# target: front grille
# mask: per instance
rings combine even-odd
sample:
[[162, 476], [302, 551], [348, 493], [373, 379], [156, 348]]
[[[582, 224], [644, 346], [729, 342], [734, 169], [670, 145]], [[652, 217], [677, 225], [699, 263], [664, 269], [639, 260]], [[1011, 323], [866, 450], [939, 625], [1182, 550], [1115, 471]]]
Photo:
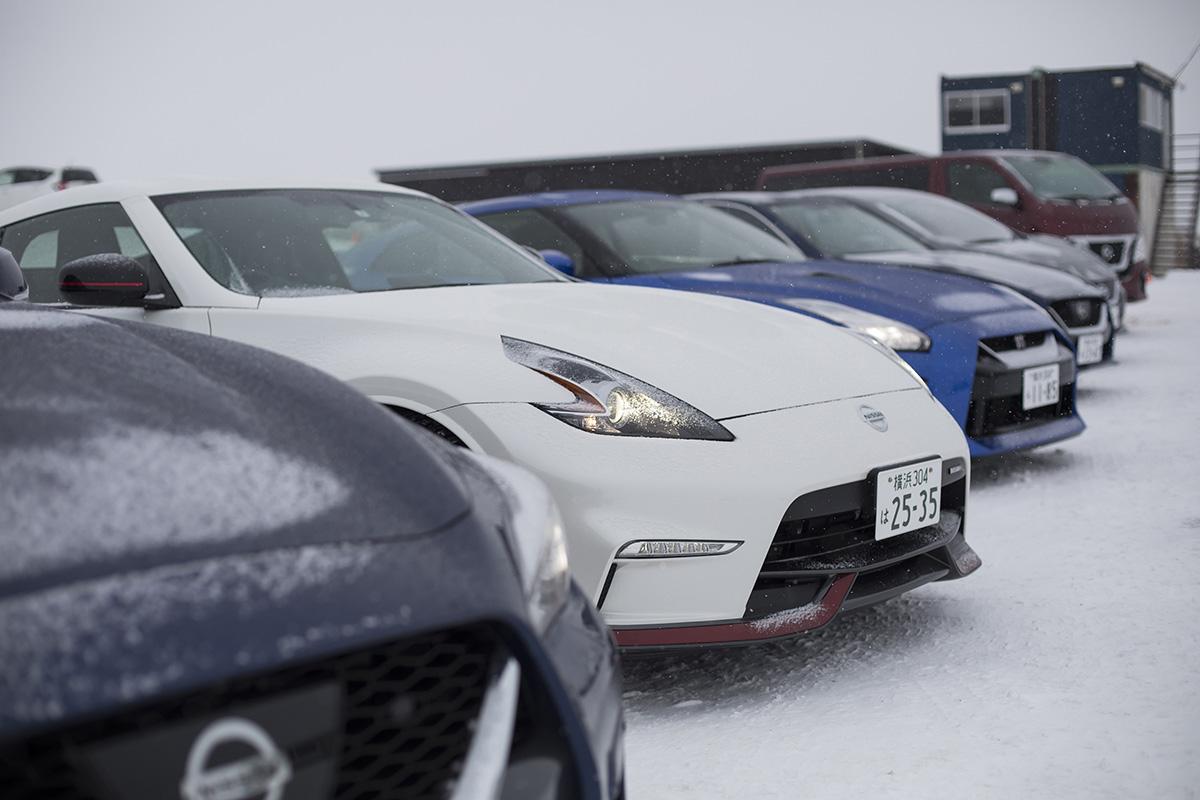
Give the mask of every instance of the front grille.
[[986, 397], [973, 395], [969, 408], [966, 429], [967, 435], [976, 438], [1007, 433], [1070, 416], [1074, 413], [1074, 383], [1060, 384], [1060, 395], [1057, 403], [1033, 409], [1023, 410], [1022, 394]]
[[965, 465], [961, 458], [943, 461], [942, 498], [942, 517], [938, 525], [919, 529], [881, 541], [874, 539], [875, 504], [874, 483], [868, 480], [832, 487], [797, 498], [788, 509], [778, 527], [747, 604], [744, 619], [756, 619], [781, 611], [802, 607], [816, 601], [829, 575], [873, 570], [943, 544], [960, 530], [966, 499]]
[[472, 739], [471, 731], [485, 694], [494, 657], [502, 644], [486, 630], [469, 628], [419, 637], [254, 677], [241, 678], [165, 702], [126, 711], [114, 717], [36, 737], [0, 750], [0, 782], [5, 800], [103, 800], [79, 762], [80, 752], [106, 740], [216, 713], [236, 712], [237, 707], [277, 695], [333, 682], [342, 688], [343, 723], [334, 797], [340, 800], [389, 800], [393, 798], [443, 798], [458, 775]]
[[1042, 346], [1049, 334], [1045, 331], [1024, 333], [981, 339], [982, 344], [995, 353], [999, 353], [1023, 350]]
[[1110, 241], [1089, 241], [1088, 246], [1096, 255], [1106, 262], [1113, 265], [1122, 264], [1126, 245], [1122, 240], [1112, 240]]
[[1068, 328], [1075, 328], [1095, 325], [1100, 322], [1104, 303], [1101, 299], [1081, 298], [1077, 298], [1057, 302], [1050, 306]]

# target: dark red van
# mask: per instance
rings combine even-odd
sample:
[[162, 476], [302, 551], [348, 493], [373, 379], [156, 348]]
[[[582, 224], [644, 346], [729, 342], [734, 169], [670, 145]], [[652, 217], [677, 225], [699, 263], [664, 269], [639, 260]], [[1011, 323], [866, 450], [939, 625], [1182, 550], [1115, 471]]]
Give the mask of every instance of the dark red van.
[[1023, 150], [995, 150], [991, 151], [964, 151], [934, 156], [901, 156], [769, 167], [759, 175], [757, 189], [784, 190], [837, 186], [887, 186], [926, 190], [966, 203], [1021, 232], [1060, 235], [1085, 245], [1119, 272], [1130, 301], [1144, 299], [1148, 275], [1148, 245], [1139, 234], [1137, 213], [1132, 203], [1106, 178], [1084, 161], [1058, 152]]

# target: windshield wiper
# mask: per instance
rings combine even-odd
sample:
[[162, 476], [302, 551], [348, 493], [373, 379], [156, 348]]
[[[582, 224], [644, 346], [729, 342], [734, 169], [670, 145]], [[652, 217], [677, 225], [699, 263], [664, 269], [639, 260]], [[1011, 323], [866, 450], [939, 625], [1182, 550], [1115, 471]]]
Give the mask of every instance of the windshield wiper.
[[716, 268], [733, 266], [751, 264], [769, 263], [772, 259], [762, 258], [748, 258], [741, 257], [724, 261], [715, 262], [708, 265], [709, 268]]

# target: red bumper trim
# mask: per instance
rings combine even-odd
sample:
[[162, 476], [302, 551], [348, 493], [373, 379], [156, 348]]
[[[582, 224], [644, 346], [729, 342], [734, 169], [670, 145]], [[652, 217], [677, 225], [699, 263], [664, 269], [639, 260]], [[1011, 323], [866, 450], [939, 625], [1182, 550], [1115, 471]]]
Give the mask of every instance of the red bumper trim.
[[856, 575], [851, 573], [837, 576], [819, 601], [791, 612], [782, 614], [778, 623], [769, 622], [771, 618], [750, 622], [734, 622], [709, 625], [690, 625], [656, 628], [646, 627], [614, 628], [613, 633], [618, 646], [626, 648], [718, 644], [761, 641], [789, 636], [820, 627], [830, 622], [840, 609], [853, 584]]

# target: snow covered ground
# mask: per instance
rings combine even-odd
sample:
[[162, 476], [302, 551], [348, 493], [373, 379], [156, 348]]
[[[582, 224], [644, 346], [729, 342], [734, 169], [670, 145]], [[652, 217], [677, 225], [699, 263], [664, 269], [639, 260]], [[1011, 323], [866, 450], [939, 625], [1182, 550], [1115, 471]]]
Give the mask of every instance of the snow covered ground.
[[975, 463], [967, 536], [984, 560], [983, 569], [966, 580], [931, 586], [844, 619], [813, 635], [776, 646], [630, 662], [626, 669], [630, 798], [1197, 798], [1200, 789], [1200, 273], [1176, 273], [1152, 284], [1150, 301], [1130, 306], [1128, 326], [1117, 342], [1118, 363], [1082, 374], [1078, 402], [1089, 429], [1076, 439], [1001, 463]]

